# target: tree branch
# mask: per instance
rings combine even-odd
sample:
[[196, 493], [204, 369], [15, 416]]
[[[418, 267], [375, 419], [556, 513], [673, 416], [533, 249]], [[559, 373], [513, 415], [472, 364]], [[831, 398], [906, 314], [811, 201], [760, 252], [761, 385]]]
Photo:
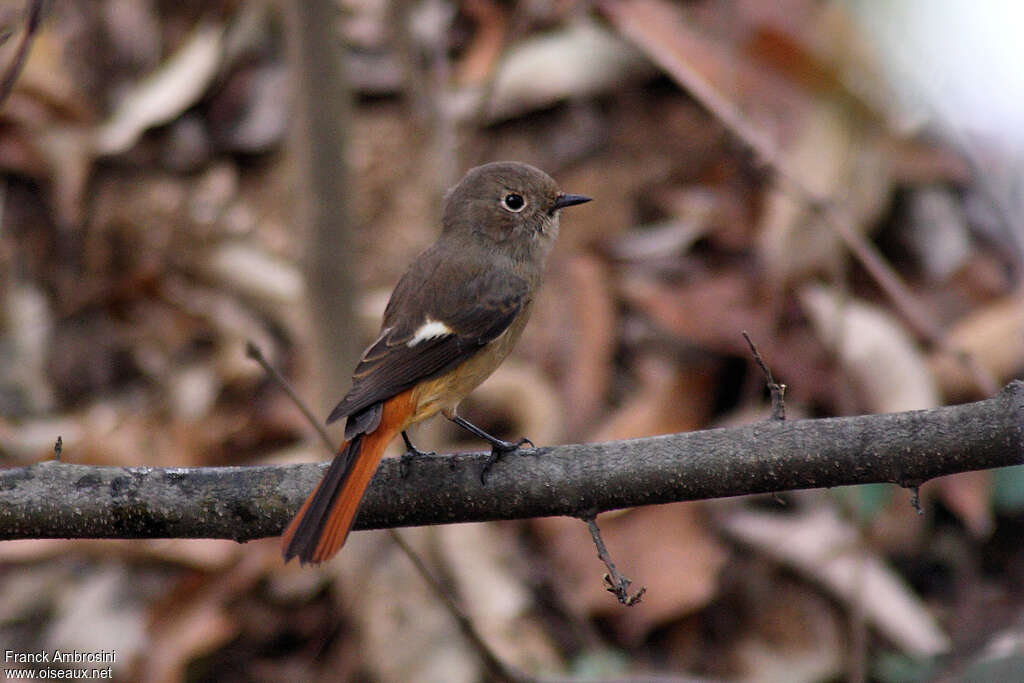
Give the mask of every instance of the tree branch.
[[[360, 529], [579, 514], [642, 505], [810, 488], [883, 482], [914, 486], [936, 476], [1024, 463], [1024, 382], [1014, 381], [994, 398], [968, 404], [895, 414], [792, 421], [767, 421], [745, 426], [597, 444], [579, 444], [517, 451], [506, 456], [492, 469], [486, 486], [480, 486], [479, 470], [488, 455], [480, 453], [418, 458], [404, 479], [397, 458], [382, 463], [366, 495], [355, 528]], [[131, 468], [83, 466], [51, 461], [0, 472], [0, 538], [84, 538], [207, 537], [246, 540], [278, 534], [323, 473], [324, 464], [210, 468]]]

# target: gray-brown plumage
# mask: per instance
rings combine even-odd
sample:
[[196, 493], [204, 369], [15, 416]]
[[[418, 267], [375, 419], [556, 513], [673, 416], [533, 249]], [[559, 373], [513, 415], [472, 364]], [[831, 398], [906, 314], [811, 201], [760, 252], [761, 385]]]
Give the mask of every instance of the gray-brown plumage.
[[328, 422], [347, 417], [345, 436], [347, 440], [326, 476], [285, 532], [284, 551], [286, 559], [296, 555], [304, 562], [326, 560], [343, 543], [364, 490], [388, 442], [408, 426], [440, 412], [489, 441], [496, 453], [516, 446], [491, 437], [455, 415], [457, 404], [495, 370], [513, 348], [528, 320], [534, 296], [541, 284], [544, 265], [559, 230], [559, 209], [589, 201], [588, 197], [562, 193], [552, 178], [533, 166], [514, 162], [497, 162], [474, 168], [445, 196], [440, 238], [414, 261], [394, 290], [385, 311], [380, 335], [366, 350], [354, 372], [352, 388], [329, 415]]

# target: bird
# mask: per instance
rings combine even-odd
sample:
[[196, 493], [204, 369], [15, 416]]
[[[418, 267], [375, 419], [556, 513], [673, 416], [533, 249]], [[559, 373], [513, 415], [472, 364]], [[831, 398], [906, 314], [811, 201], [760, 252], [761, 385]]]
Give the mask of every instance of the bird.
[[345, 543], [366, 489], [389, 443], [401, 433], [409, 455], [418, 454], [405, 429], [439, 413], [490, 444], [491, 454], [480, 477], [502, 455], [530, 442], [526, 437], [513, 442], [495, 438], [456, 413], [459, 403], [493, 372], [509, 354], [524, 330], [543, 280], [545, 264], [558, 235], [561, 209], [591, 201], [589, 196], [562, 192], [555, 180], [535, 166], [503, 160], [472, 168], [446, 193], [443, 204], [441, 232], [434, 243], [414, 259], [393, 290], [385, 310], [379, 335], [365, 350], [353, 373], [351, 388], [330, 413], [327, 423], [346, 418], [344, 440], [322, 480], [307, 498], [281, 536], [285, 563], [297, 557], [301, 564], [317, 564], [332, 558]]

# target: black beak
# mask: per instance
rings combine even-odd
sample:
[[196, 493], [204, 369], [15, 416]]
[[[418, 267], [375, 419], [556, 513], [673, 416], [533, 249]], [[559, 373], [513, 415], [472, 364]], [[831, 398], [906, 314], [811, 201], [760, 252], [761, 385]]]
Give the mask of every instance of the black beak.
[[560, 194], [556, 199], [550, 211], [552, 213], [563, 208], [585, 203], [591, 201], [592, 198], [584, 195], [568, 194]]

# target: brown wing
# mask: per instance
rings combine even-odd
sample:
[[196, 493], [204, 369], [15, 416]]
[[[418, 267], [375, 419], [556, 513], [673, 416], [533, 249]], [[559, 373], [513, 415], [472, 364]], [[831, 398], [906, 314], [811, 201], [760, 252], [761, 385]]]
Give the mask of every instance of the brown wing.
[[[330, 414], [328, 422], [366, 411], [366, 424], [348, 425], [345, 432], [372, 429], [377, 418], [376, 411], [366, 410], [423, 380], [443, 374], [471, 356], [505, 331], [523, 308], [530, 290], [526, 281], [513, 273], [498, 269], [470, 271], [468, 275], [453, 264], [437, 263], [435, 255], [429, 252], [423, 255], [397, 286], [386, 311], [381, 335], [365, 352], [354, 372], [352, 388]], [[414, 341], [416, 334], [429, 320], [441, 323], [451, 332]]]

